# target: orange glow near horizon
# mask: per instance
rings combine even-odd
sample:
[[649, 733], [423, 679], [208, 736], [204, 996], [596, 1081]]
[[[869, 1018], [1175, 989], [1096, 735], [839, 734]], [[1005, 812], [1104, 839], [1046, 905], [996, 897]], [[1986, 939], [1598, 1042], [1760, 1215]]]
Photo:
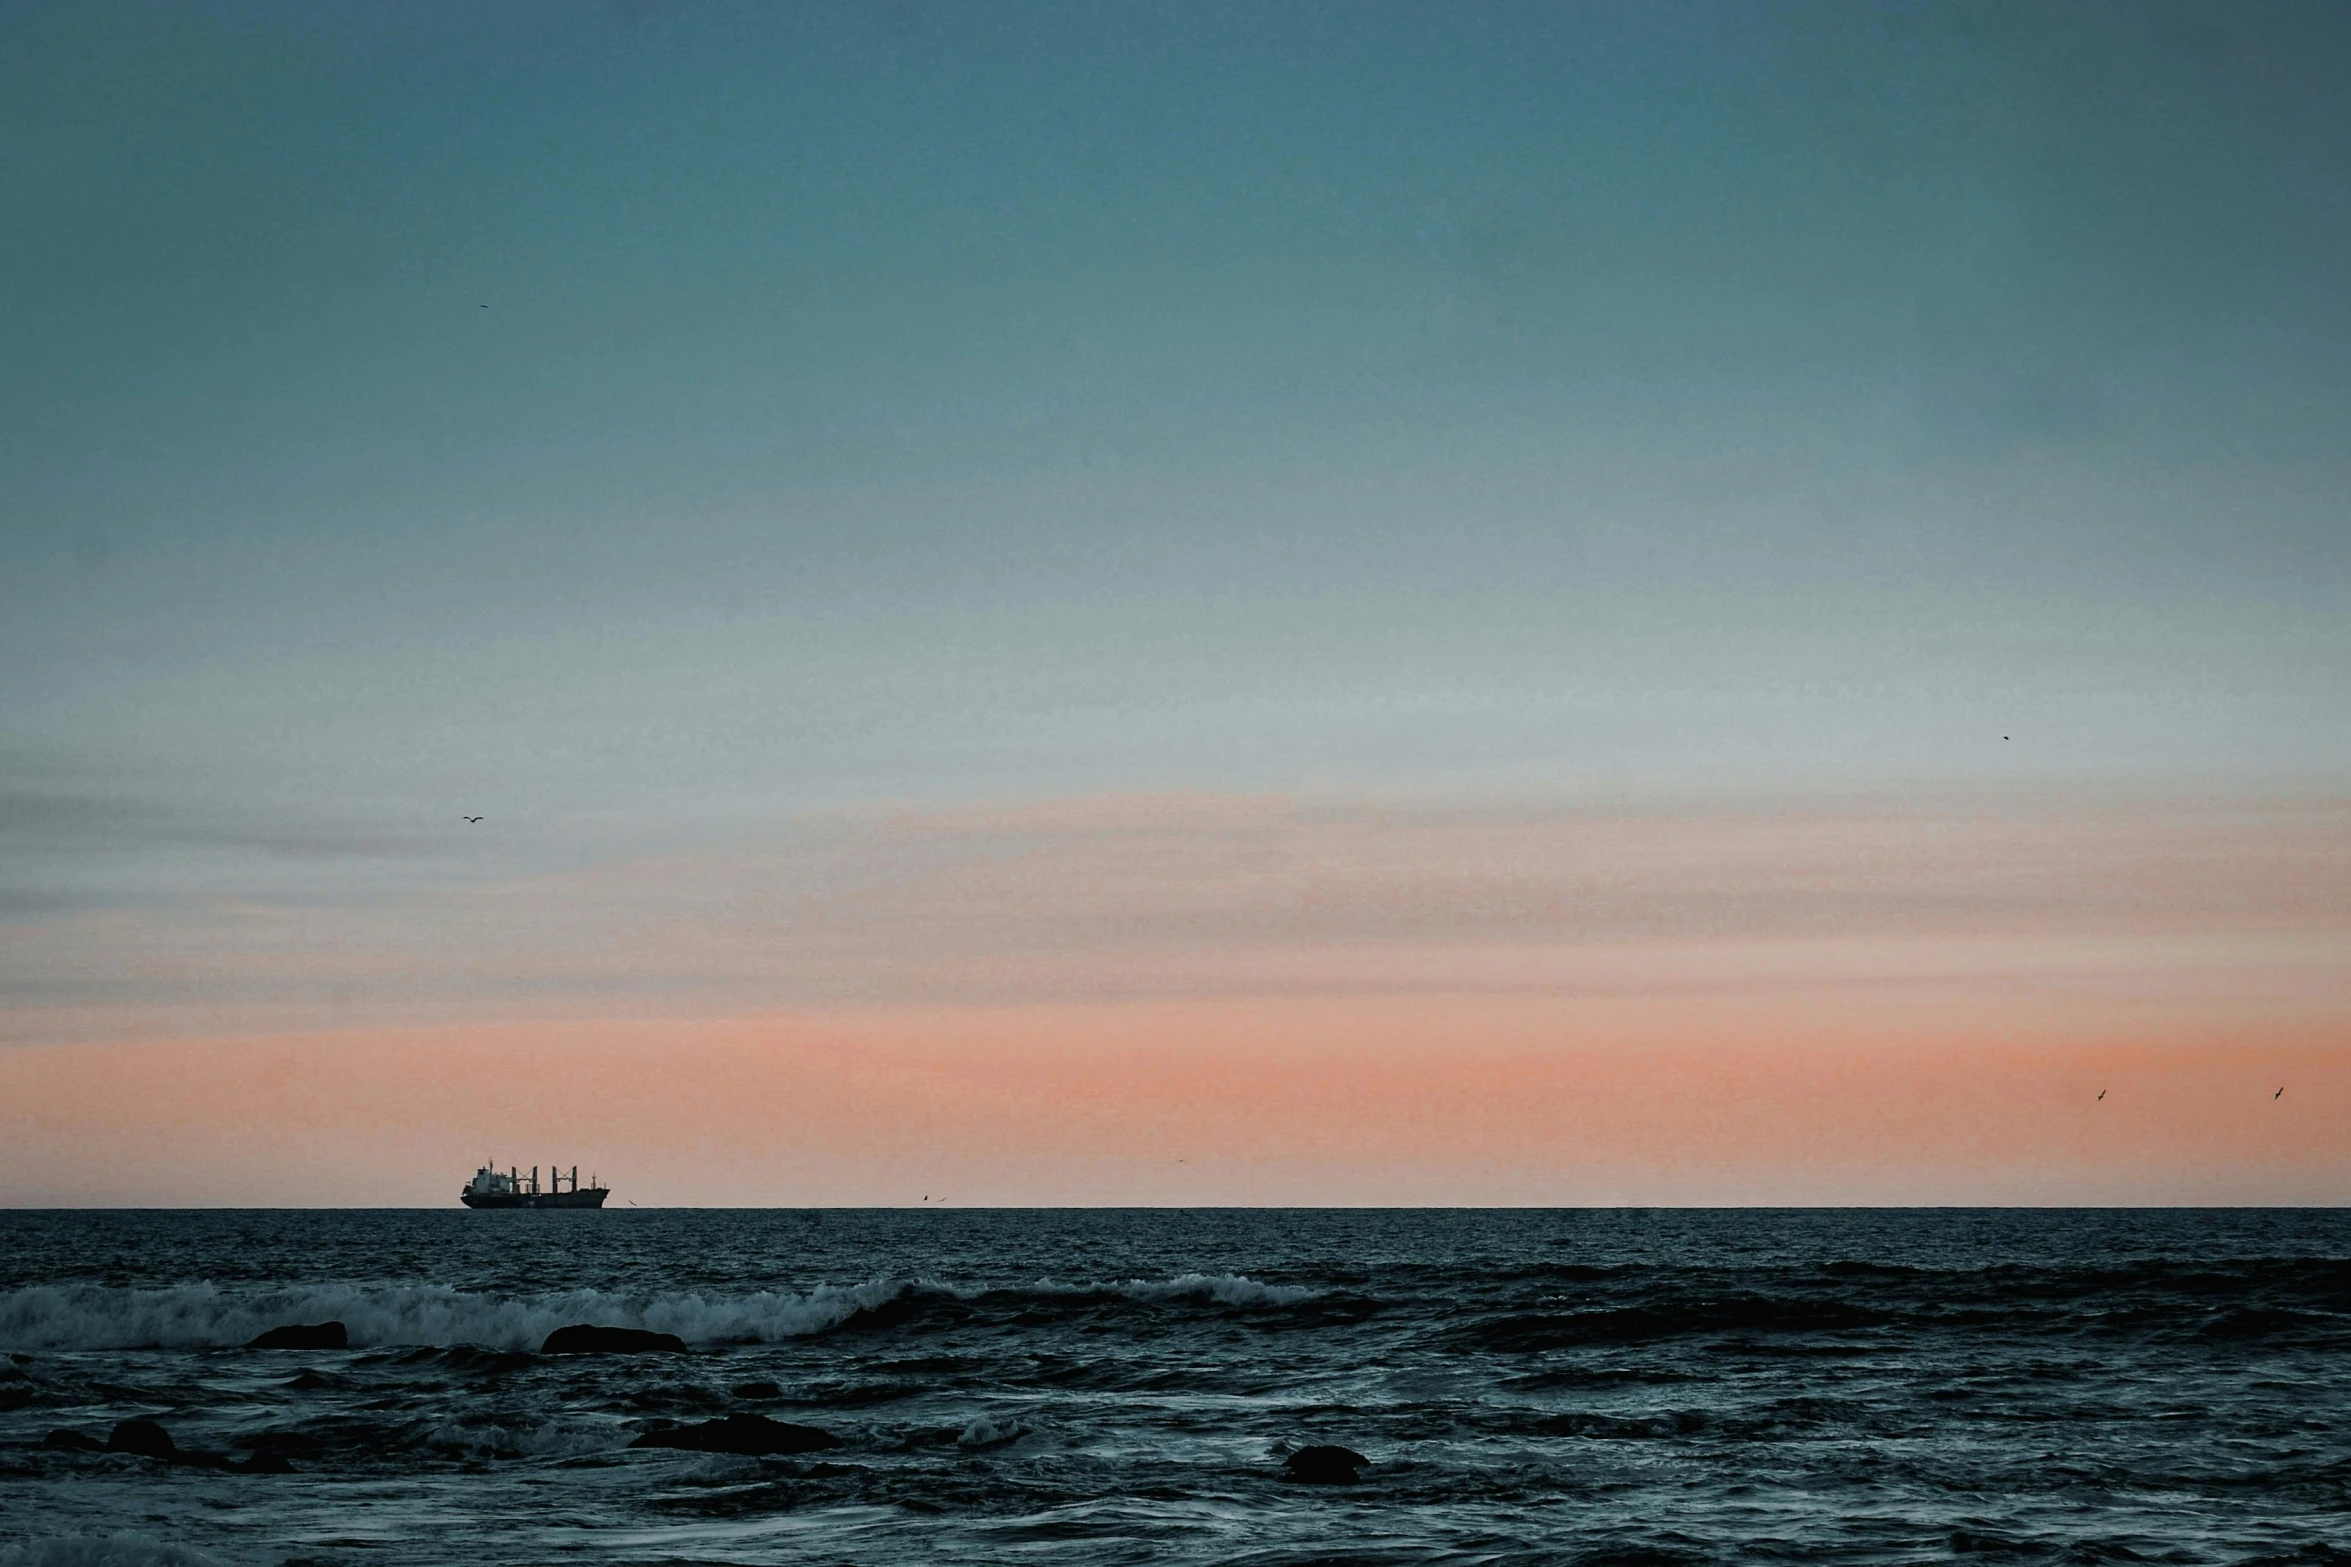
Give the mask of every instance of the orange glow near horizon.
[[2351, 1066], [2332, 1027], [2102, 1037], [2021, 1029], [1873, 998], [1616, 1000], [1451, 997], [1065, 1006], [681, 1021], [452, 1026], [274, 1038], [27, 1047], [0, 1052], [0, 1100], [12, 1108], [0, 1175], [15, 1204], [445, 1205], [479, 1158], [594, 1167], [626, 1202], [699, 1205], [1020, 1204], [2335, 1203], [2351, 1197]]
[[2102, 799], [2077, 791], [1636, 807], [1095, 797], [992, 811], [843, 814], [761, 841], [367, 903], [109, 912], [11, 929], [0, 963], [23, 1002], [0, 1010], [0, 1203], [443, 1204], [476, 1161], [582, 1163], [641, 1204], [966, 1203], [2341, 1203], [2351, 1194], [2351, 802], [2329, 798]]

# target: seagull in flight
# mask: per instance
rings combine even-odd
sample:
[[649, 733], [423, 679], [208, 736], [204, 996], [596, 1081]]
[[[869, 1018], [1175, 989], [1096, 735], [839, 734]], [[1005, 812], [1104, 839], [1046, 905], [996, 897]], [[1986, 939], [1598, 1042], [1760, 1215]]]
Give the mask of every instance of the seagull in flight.
[[2096, 1097], [2101, 1101], [2106, 1097], [2106, 1090], [2101, 1090], [2100, 1094]]
[[477, 815], [467, 815], [462, 818], [469, 823], [480, 823], [485, 819], [481, 816]]
[[2283, 1090], [2282, 1085], [2273, 1095], [2273, 1101], [2282, 1097]]

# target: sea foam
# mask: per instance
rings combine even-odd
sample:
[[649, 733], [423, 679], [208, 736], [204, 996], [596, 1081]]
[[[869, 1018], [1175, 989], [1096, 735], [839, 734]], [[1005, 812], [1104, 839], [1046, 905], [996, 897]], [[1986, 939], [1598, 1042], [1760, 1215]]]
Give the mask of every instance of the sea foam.
[[[640, 1295], [584, 1289], [521, 1297], [476, 1294], [445, 1286], [336, 1283], [234, 1291], [203, 1282], [149, 1290], [77, 1283], [37, 1286], [0, 1294], [0, 1350], [45, 1351], [239, 1347], [273, 1326], [333, 1320], [345, 1323], [352, 1348], [464, 1345], [506, 1350], [535, 1350], [555, 1328], [578, 1323], [665, 1331], [696, 1345], [771, 1342], [817, 1334], [912, 1293], [967, 1299], [1006, 1292], [963, 1290], [928, 1279], [879, 1278], [853, 1285], [820, 1284], [804, 1292], [762, 1291], [734, 1294], [667, 1292]], [[1027, 1292], [1040, 1297], [1116, 1294], [1141, 1303], [1197, 1302], [1230, 1307], [1288, 1306], [1315, 1297], [1310, 1289], [1267, 1285], [1239, 1275], [1185, 1274], [1166, 1279], [1080, 1285], [1039, 1284]]]

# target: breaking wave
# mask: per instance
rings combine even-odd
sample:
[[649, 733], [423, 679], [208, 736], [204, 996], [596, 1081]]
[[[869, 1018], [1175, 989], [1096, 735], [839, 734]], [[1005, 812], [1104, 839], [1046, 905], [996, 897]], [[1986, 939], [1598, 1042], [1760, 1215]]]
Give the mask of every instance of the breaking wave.
[[819, 1288], [804, 1295], [765, 1293], [713, 1300], [690, 1294], [639, 1299], [588, 1289], [516, 1299], [474, 1294], [443, 1286], [311, 1285], [248, 1294], [201, 1283], [148, 1290], [85, 1285], [32, 1287], [0, 1297], [0, 1348], [35, 1350], [234, 1347], [272, 1327], [295, 1322], [343, 1321], [354, 1347], [470, 1345], [509, 1350], [535, 1349], [554, 1328], [578, 1322], [654, 1329], [694, 1340], [773, 1339], [823, 1330], [868, 1302], [896, 1293], [896, 1284], [880, 1283], [848, 1289]]
[[534, 1351], [555, 1328], [580, 1323], [668, 1332], [692, 1344], [776, 1342], [851, 1326], [888, 1326], [919, 1312], [923, 1303], [1022, 1300], [1039, 1307], [1111, 1299], [1150, 1304], [1196, 1303], [1239, 1308], [1288, 1307], [1316, 1298], [1315, 1290], [1261, 1283], [1243, 1276], [1189, 1273], [1162, 1280], [1131, 1280], [1113, 1285], [1040, 1284], [1027, 1291], [965, 1291], [924, 1279], [877, 1279], [850, 1286], [821, 1284], [803, 1293], [773, 1291], [711, 1296], [688, 1292], [642, 1296], [586, 1289], [511, 1299], [431, 1285], [318, 1284], [247, 1293], [200, 1282], [152, 1290], [81, 1284], [37, 1286], [0, 1294], [0, 1351], [229, 1348], [241, 1346], [273, 1326], [334, 1320], [344, 1322], [353, 1348], [424, 1346]]
[[1201, 1299], [1228, 1306], [1292, 1306], [1316, 1299], [1319, 1292], [1305, 1287], [1270, 1285], [1243, 1276], [1188, 1273], [1163, 1281], [1130, 1281], [1119, 1291], [1133, 1299], [1152, 1301]]

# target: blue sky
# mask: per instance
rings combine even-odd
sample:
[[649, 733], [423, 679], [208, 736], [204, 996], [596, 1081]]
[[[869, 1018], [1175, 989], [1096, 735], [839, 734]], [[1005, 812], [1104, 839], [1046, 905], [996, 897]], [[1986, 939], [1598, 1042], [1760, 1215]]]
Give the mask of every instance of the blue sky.
[[0, 907], [34, 923], [234, 901], [347, 909], [673, 851], [765, 843], [822, 813], [1135, 792], [1612, 799], [1964, 785], [2140, 791], [2334, 789], [2351, 761], [2351, 440], [2351, 22], [2327, 5], [185, 6], [58, 5], [0, 13], [0, 736]]

